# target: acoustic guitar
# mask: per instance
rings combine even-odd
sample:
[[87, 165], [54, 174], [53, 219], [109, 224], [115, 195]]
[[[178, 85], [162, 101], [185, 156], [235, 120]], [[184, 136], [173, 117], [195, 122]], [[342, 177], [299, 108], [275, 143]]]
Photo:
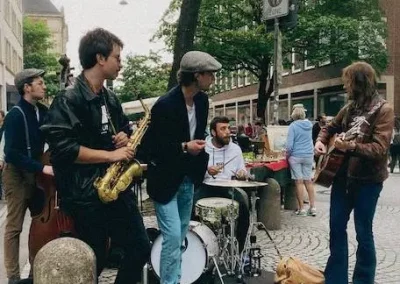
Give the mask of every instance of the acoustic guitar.
[[[317, 184], [321, 185], [325, 187], [329, 187], [333, 184], [333, 180], [344, 161], [345, 157], [345, 153], [339, 150], [334, 147], [334, 142], [337, 136], [338, 135], [334, 135], [330, 140], [327, 146], [327, 153], [319, 158], [316, 168], [316, 170], [313, 181]], [[365, 116], [360, 116], [355, 118], [352, 127], [348, 131], [344, 133], [343, 140], [348, 141], [354, 140], [358, 136], [363, 134], [361, 130], [361, 125], [365, 123], [369, 125], [371, 124], [371, 118], [374, 113], [379, 110], [382, 105], [386, 103], [386, 101], [382, 99], [377, 102]]]
[[[325, 187], [329, 187], [332, 185], [334, 178], [342, 165], [344, 161], [345, 157], [345, 153], [335, 148], [334, 144], [335, 140], [338, 136], [336, 133], [329, 141], [327, 145], [327, 150], [326, 154], [319, 157], [313, 181], [317, 184]], [[360, 129], [359, 124], [358, 126], [352, 128], [343, 135], [343, 140], [350, 141], [355, 139], [359, 133]]]

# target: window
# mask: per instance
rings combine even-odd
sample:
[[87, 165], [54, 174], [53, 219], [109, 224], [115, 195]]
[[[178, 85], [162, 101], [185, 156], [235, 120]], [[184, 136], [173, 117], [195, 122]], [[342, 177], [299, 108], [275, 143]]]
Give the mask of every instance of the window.
[[243, 87], [245, 84], [245, 70], [243, 69], [239, 69], [238, 72], [238, 87]]
[[19, 72], [23, 70], [23, 65], [22, 58], [20, 57], [18, 57], [18, 65], [19, 67], [17, 72]]
[[6, 66], [11, 70], [12, 66], [11, 68], [11, 55], [12, 57], [11, 50], [11, 45], [7, 39], [6, 42], [6, 57], [5, 62], [6, 60]]
[[4, 3], [4, 18], [7, 23], [10, 24], [10, 2], [9, 0], [5, 0]]
[[[330, 44], [329, 43], [329, 39], [330, 41], [329, 37], [325, 36], [322, 36], [320, 40], [321, 44], [326, 45]], [[327, 59], [320, 62], [319, 65], [319, 66], [323, 66], [331, 64], [329, 56], [328, 58], [327, 56]]]
[[17, 35], [17, 21], [15, 12], [12, 8], [12, 19], [11, 26], [12, 30], [16, 37]]
[[[312, 65], [310, 61], [307, 59], [304, 61], [304, 66], [305, 70], [307, 70], [314, 69], [315, 67], [315, 65]], [[307, 57], [307, 51], [305, 51], [306, 59]]]
[[15, 49], [13, 49], [12, 64], [12, 70], [15, 74], [18, 68], [18, 60], [17, 51], [16, 53]]
[[0, 29], [0, 62], [3, 62], [3, 55], [2, 53], [3, 49], [2, 45], [3, 47], [3, 42], [2, 33]]
[[303, 63], [301, 54], [300, 54], [293, 49], [292, 54], [292, 73], [297, 73], [302, 71], [303, 67]]
[[231, 72], [232, 82], [232, 89], [233, 89], [237, 88], [238, 82], [238, 71], [236, 70]]

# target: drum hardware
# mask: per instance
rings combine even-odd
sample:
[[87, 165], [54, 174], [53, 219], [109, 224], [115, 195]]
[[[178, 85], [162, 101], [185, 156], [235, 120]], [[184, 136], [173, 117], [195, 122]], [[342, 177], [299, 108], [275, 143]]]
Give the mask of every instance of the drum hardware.
[[[250, 222], [243, 251], [240, 260], [241, 260], [240, 267], [240, 271], [245, 274], [245, 266], [246, 264], [244, 260], [248, 255], [250, 264], [250, 266], [247, 270], [251, 276], [255, 277], [261, 275], [261, 259], [263, 256], [261, 253], [261, 248], [257, 244], [257, 238], [255, 234], [256, 228], [264, 228], [264, 224], [257, 221], [256, 201], [260, 198], [256, 196], [256, 193], [257, 187], [251, 188], [250, 202], [251, 206], [250, 215]], [[257, 183], [261, 185], [263, 183]], [[263, 185], [267, 185], [265, 182]]]
[[261, 254], [261, 250], [260, 247], [253, 247], [250, 249], [249, 260], [249, 275], [253, 277], [256, 277], [260, 275], [261, 273], [261, 258], [264, 256]]

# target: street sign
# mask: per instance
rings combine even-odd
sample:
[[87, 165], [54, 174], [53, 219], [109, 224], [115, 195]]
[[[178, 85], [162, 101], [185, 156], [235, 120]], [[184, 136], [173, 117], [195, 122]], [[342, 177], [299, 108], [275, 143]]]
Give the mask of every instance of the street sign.
[[289, 15], [289, 0], [263, 0], [263, 13], [262, 17], [264, 21], [285, 16]]

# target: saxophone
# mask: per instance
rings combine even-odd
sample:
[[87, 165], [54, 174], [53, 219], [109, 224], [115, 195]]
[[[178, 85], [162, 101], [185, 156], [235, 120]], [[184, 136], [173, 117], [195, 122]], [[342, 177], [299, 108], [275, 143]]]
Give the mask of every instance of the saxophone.
[[[126, 190], [135, 178], [142, 176], [143, 170], [139, 162], [135, 159], [130, 161], [122, 161], [116, 162], [109, 166], [104, 176], [96, 179], [93, 186], [97, 189], [100, 200], [104, 203], [115, 201], [118, 197], [119, 193]], [[151, 114], [148, 107], [143, 102], [141, 98], [140, 101], [145, 112], [145, 116], [140, 122], [138, 129], [130, 136], [127, 146], [136, 152], [137, 148], [141, 141], [150, 123]]]

